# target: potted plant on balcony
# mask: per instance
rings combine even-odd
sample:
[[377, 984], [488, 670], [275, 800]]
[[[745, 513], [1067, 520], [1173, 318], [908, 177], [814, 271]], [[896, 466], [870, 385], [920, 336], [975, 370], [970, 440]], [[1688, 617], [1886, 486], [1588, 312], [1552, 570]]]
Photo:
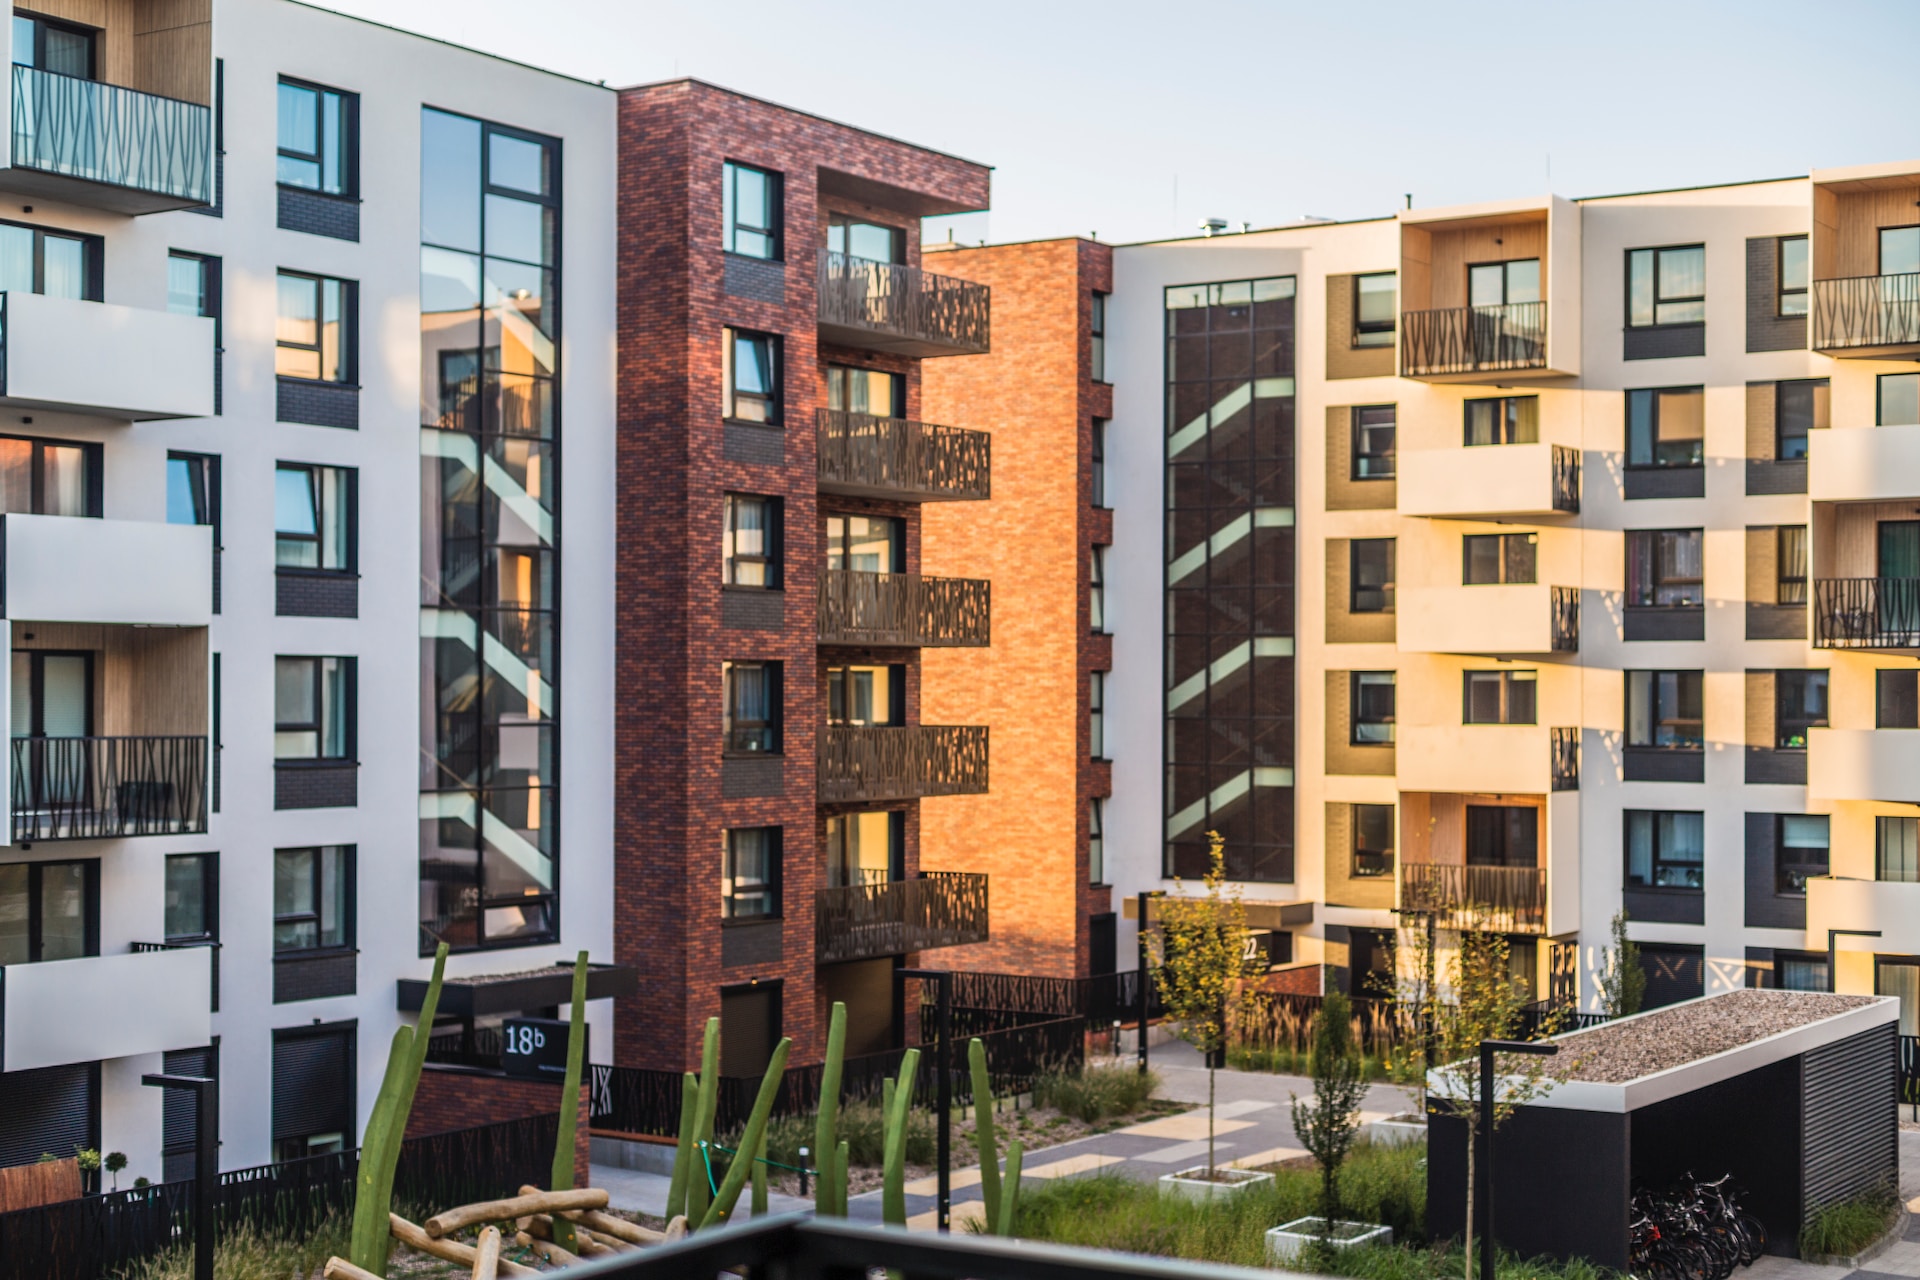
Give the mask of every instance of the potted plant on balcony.
[[1159, 900], [1160, 958], [1152, 974], [1175, 1034], [1199, 1050], [1207, 1064], [1209, 1085], [1206, 1164], [1165, 1175], [1160, 1180], [1161, 1189], [1205, 1201], [1235, 1194], [1250, 1186], [1273, 1181], [1270, 1173], [1218, 1167], [1215, 1158], [1215, 1073], [1225, 1058], [1229, 1007], [1248, 971], [1245, 958], [1246, 916], [1237, 890], [1224, 894], [1224, 839], [1216, 832], [1209, 832], [1209, 866], [1200, 895], [1173, 894]]
[[1386, 1226], [1341, 1220], [1338, 1171], [1360, 1134], [1360, 1109], [1367, 1087], [1351, 1034], [1351, 1011], [1346, 995], [1337, 991], [1326, 993], [1314, 1021], [1311, 1066], [1315, 1092], [1309, 1104], [1292, 1097], [1292, 1122], [1297, 1137], [1321, 1167], [1320, 1214], [1298, 1218], [1267, 1231], [1267, 1253], [1278, 1262], [1290, 1262], [1309, 1249], [1318, 1253], [1316, 1269], [1324, 1269], [1334, 1251], [1367, 1244], [1391, 1244], [1393, 1232]]

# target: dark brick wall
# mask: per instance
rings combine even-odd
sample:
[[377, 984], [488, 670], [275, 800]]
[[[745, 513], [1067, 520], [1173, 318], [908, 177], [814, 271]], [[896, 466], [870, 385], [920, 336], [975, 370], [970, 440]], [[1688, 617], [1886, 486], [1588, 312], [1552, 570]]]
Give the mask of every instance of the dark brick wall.
[[1804, 494], [1808, 492], [1808, 464], [1806, 459], [1775, 460], [1750, 458], [1746, 462], [1746, 494], [1751, 495]]
[[[826, 209], [857, 210], [912, 230], [920, 213], [986, 206], [987, 169], [688, 80], [626, 90], [619, 107], [619, 344], [616, 613], [616, 733], [615, 930], [617, 959], [638, 969], [641, 993], [616, 1005], [615, 1062], [680, 1070], [696, 1063], [703, 1022], [719, 1012], [723, 943], [718, 897], [720, 832], [729, 827], [772, 825], [784, 828], [784, 914], [778, 954], [725, 970], [728, 985], [754, 980], [783, 982], [783, 1031], [795, 1038], [794, 1062], [819, 1059], [822, 1021], [814, 984], [812, 899], [820, 882], [814, 760], [820, 705], [815, 621], [810, 610], [793, 610], [778, 633], [724, 628], [718, 550], [724, 492], [778, 496], [786, 505], [785, 590], [811, 601], [820, 557], [814, 413], [824, 400], [814, 264]], [[778, 795], [725, 796], [721, 782], [721, 663], [729, 659], [780, 660], [785, 678], [784, 786]], [[784, 286], [777, 295], [737, 274], [731, 294], [719, 236], [722, 163], [729, 158], [784, 174]], [[783, 337], [784, 430], [729, 427], [721, 419], [721, 329], [731, 324]], [[819, 189], [821, 180], [896, 203], [893, 210], [871, 208]], [[918, 377], [908, 365], [908, 411], [917, 409]], [[909, 232], [909, 264], [919, 265], [918, 233]], [[908, 818], [910, 869], [918, 823]]]
[[729, 295], [781, 306], [785, 306], [786, 268], [784, 263], [725, 254], [724, 290]]
[[275, 809], [291, 809], [351, 807], [357, 804], [358, 763], [336, 765], [277, 765], [275, 771]]
[[1623, 473], [1623, 493], [1626, 500], [1684, 498], [1703, 498], [1705, 469], [1701, 467], [1628, 468]]
[[1746, 241], [1746, 351], [1751, 352], [1807, 349], [1807, 316], [1781, 317], [1774, 314], [1777, 303], [1778, 237], [1757, 237]]
[[357, 974], [357, 951], [278, 955], [274, 959], [273, 1002], [279, 1004], [326, 997], [356, 994]]
[[1746, 607], [1746, 638], [1750, 640], [1773, 639], [1803, 640], [1807, 638], [1807, 608], [1803, 605], [1783, 606], [1763, 603], [1749, 602]]
[[785, 625], [786, 592], [751, 588], [730, 588], [722, 591], [722, 626], [728, 629], [778, 631]]
[[332, 196], [310, 191], [282, 186], [278, 190], [277, 228], [356, 242], [360, 239], [360, 202], [356, 199]]
[[1630, 642], [1649, 641], [1699, 641], [1704, 639], [1704, 609], [1669, 607], [1628, 607], [1623, 610], [1623, 639]]
[[[507, 1076], [496, 1072], [427, 1063], [422, 1070], [404, 1137], [410, 1138], [531, 1116], [556, 1114], [560, 1108], [562, 1090], [561, 1083]], [[577, 1105], [574, 1183], [577, 1188], [589, 1186], [590, 1118], [590, 1082], [582, 1080]]]
[[1781, 928], [1802, 930], [1806, 928], [1806, 897], [1789, 897], [1776, 894], [1776, 815], [1769, 813], [1746, 813], [1745, 819], [1744, 862], [1744, 924], [1751, 928]]
[[1699, 783], [1704, 781], [1704, 756], [1702, 752], [1656, 748], [1643, 748], [1627, 747], [1623, 749], [1622, 766], [1623, 780], [1631, 781]]
[[1627, 887], [1622, 890], [1622, 906], [1629, 918], [1638, 922], [1685, 924], [1699, 925], [1704, 923], [1704, 893], [1672, 890], [1656, 890]]
[[722, 965], [728, 968], [760, 964], [777, 963], [782, 959], [782, 942], [783, 924], [779, 919], [753, 923], [730, 923], [722, 929]]
[[1635, 360], [1700, 356], [1705, 352], [1704, 323], [1644, 327], [1629, 327], [1624, 330], [1623, 360]]
[[358, 387], [299, 379], [279, 378], [277, 382], [276, 421], [348, 429], [358, 429]]
[[1807, 785], [1807, 755], [1805, 751], [1791, 750], [1776, 750], [1763, 747], [1748, 746], [1745, 750], [1745, 764], [1744, 779], [1747, 784], [1770, 785]]
[[353, 574], [310, 572], [281, 568], [276, 571], [276, 615], [333, 618], [357, 618], [358, 576]]

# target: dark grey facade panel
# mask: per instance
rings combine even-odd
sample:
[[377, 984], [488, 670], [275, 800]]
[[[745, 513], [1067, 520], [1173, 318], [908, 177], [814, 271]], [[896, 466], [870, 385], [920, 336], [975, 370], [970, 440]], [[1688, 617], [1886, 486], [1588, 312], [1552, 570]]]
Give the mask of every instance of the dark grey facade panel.
[[1803, 316], [1780, 317], [1776, 315], [1779, 237], [1755, 237], [1746, 241], [1746, 351], [1753, 352], [1807, 349], [1807, 318]]
[[725, 257], [724, 289], [727, 295], [782, 306], [786, 304], [785, 287], [786, 276], [784, 263], [753, 258], [727, 253]]
[[722, 627], [729, 629], [777, 631], [784, 629], [785, 593], [777, 590], [723, 588], [721, 596], [722, 608]]
[[340, 1131], [351, 1141], [354, 1128], [354, 1028], [329, 1026], [318, 1028], [294, 1028], [274, 1032], [272, 1064], [272, 1138], [277, 1139]]
[[310, 954], [294, 953], [274, 956], [273, 1002], [279, 1004], [335, 996], [354, 995], [357, 989], [357, 952], [349, 950]]
[[1775, 750], [1750, 746], [1745, 748], [1745, 783], [1755, 785], [1805, 785], [1807, 781], [1807, 754], [1800, 750]]
[[1623, 359], [1630, 361], [1636, 360], [1693, 357], [1705, 355], [1704, 323], [1641, 327], [1629, 327], [1624, 330]]
[[1623, 751], [1622, 765], [1623, 779], [1629, 781], [1699, 783], [1704, 781], [1704, 752], [1662, 748], [1626, 747]]
[[1808, 493], [1808, 466], [1806, 458], [1783, 460], [1746, 459], [1746, 493], [1751, 496], [1766, 495], [1794, 495]]
[[358, 576], [352, 574], [307, 572], [282, 568], [276, 570], [276, 615], [329, 618], [357, 618]]
[[1808, 634], [1807, 609], [1804, 605], [1779, 605], [1749, 602], [1746, 606], [1746, 638], [1750, 640], [1805, 640]]
[[335, 765], [280, 765], [275, 768], [275, 809], [296, 809], [357, 806], [358, 763], [346, 763]]
[[1692, 607], [1639, 608], [1628, 606], [1623, 611], [1623, 640], [1628, 641], [1700, 641], [1704, 639], [1704, 609]]
[[358, 386], [280, 377], [277, 381], [276, 421], [346, 429], [358, 429]]
[[726, 799], [738, 799], [779, 796], [784, 794], [784, 775], [785, 761], [783, 755], [726, 757], [722, 760], [721, 771], [722, 796]]
[[722, 928], [722, 966], [727, 967], [779, 963], [783, 957], [782, 920], [775, 919], [749, 923], [729, 923]]
[[726, 461], [753, 465], [784, 466], [784, 431], [781, 427], [735, 422], [729, 422], [724, 425], [723, 440], [723, 455]]
[[1701, 467], [1651, 467], [1626, 469], [1623, 474], [1623, 496], [1629, 500], [1654, 499], [1697, 498], [1704, 497], [1704, 483], [1705, 469]]
[[1895, 1118], [1898, 1096], [1896, 1024], [1890, 1023], [1810, 1051], [1802, 1057], [1802, 1222], [1809, 1221], [1818, 1209], [1873, 1191], [1895, 1191], [1898, 1179], [1898, 1134]]
[[354, 198], [328, 195], [313, 191], [282, 186], [278, 190], [277, 227], [281, 229], [356, 242], [360, 239], [360, 201]]
[[1641, 922], [1699, 925], [1704, 923], [1704, 892], [1627, 887], [1623, 889], [1622, 904], [1629, 920]]

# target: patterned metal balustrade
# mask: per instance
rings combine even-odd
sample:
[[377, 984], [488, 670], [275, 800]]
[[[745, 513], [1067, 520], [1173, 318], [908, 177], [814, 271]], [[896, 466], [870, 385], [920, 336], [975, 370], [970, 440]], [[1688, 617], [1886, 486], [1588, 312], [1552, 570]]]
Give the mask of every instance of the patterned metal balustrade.
[[106, 83], [67, 76], [16, 65], [12, 69], [11, 107], [12, 163], [15, 167], [122, 188], [164, 198], [157, 208], [203, 205], [212, 201], [212, 114], [208, 107]]
[[819, 732], [817, 794], [823, 803], [855, 802], [986, 793], [988, 778], [988, 729], [984, 726], [892, 726], [884, 727], [825, 727]]
[[16, 842], [204, 833], [207, 829], [207, 737], [195, 735], [126, 737], [15, 737], [12, 741], [11, 772], [12, 841]]
[[1856, 649], [1920, 649], [1920, 578], [1850, 578], [1846, 579], [1817, 579], [1814, 584], [1814, 647]]
[[988, 877], [982, 873], [926, 872], [917, 878], [818, 890], [815, 897], [817, 965], [981, 942], [988, 939]]
[[1465, 865], [1409, 862], [1401, 865], [1401, 911], [1434, 916], [1439, 928], [1510, 933], [1543, 933], [1546, 914], [1546, 872], [1539, 868]]
[[1818, 280], [1813, 283], [1812, 348], [1826, 352], [1920, 345], [1920, 273]]
[[878, 262], [823, 249], [818, 258], [818, 322], [824, 338], [833, 342], [919, 357], [986, 353], [989, 349], [990, 292], [987, 286], [898, 264]]
[[1556, 512], [1579, 514], [1581, 507], [1582, 460], [1579, 449], [1555, 444], [1552, 449], [1552, 507]]
[[1581, 729], [1577, 727], [1553, 727], [1550, 732], [1551, 772], [1551, 789], [1556, 792], [1579, 791], [1580, 782]]
[[925, 647], [980, 647], [990, 642], [990, 584], [983, 580], [930, 577], [921, 575], [832, 570], [822, 572], [819, 581], [819, 641], [824, 644], [890, 645]]
[[1463, 307], [1402, 313], [1402, 375], [1421, 377], [1542, 369], [1546, 367], [1547, 306], [1543, 301], [1489, 306]]
[[1552, 633], [1551, 638], [1552, 651], [1574, 653], [1579, 651], [1581, 597], [1579, 588], [1555, 586], [1551, 588]]
[[825, 492], [914, 502], [942, 500], [985, 500], [990, 497], [990, 436], [982, 432], [855, 412], [823, 409], [817, 412], [819, 488]]

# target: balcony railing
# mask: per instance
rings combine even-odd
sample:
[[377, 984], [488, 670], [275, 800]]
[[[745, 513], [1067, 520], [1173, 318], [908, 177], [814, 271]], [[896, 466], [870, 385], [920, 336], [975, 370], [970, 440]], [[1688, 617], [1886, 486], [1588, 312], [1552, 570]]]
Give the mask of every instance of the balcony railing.
[[1551, 648], [1553, 652], [1577, 653], [1579, 649], [1581, 596], [1579, 588], [1555, 586], [1550, 589], [1552, 623]]
[[208, 107], [114, 85], [15, 65], [13, 69], [11, 104], [13, 166], [140, 192], [178, 202], [174, 207], [209, 204], [212, 197], [212, 121]]
[[943, 500], [984, 500], [990, 497], [990, 436], [982, 432], [847, 411], [823, 409], [817, 413], [819, 487], [827, 492], [910, 501]]
[[1813, 349], [1824, 350], [1920, 345], [1920, 273], [1821, 280], [1813, 281]]
[[11, 774], [12, 837], [15, 843], [22, 842], [204, 833], [206, 829], [207, 738], [202, 735], [126, 737], [16, 737], [12, 739]]
[[829, 341], [916, 356], [986, 353], [989, 349], [990, 290], [987, 286], [898, 264], [883, 263], [823, 249], [818, 258], [818, 324]]
[[819, 579], [819, 642], [826, 644], [897, 645], [923, 647], [980, 647], [990, 642], [990, 582], [906, 574], [824, 570]]
[[1546, 926], [1546, 872], [1540, 868], [1421, 863], [1403, 863], [1401, 870], [1401, 911], [1433, 916], [1439, 928], [1508, 933], [1540, 933]]
[[1850, 578], [1846, 579], [1817, 579], [1814, 584], [1814, 647], [1862, 649], [1920, 649], [1920, 578]]
[[919, 878], [820, 890], [816, 894], [816, 964], [824, 964], [982, 942], [988, 939], [988, 878], [984, 873], [926, 872]]
[[986, 793], [988, 778], [988, 729], [984, 726], [905, 726], [897, 727], [827, 727], [819, 731], [817, 793], [821, 803], [855, 802]]
[[1402, 313], [1402, 361], [1404, 376], [1418, 377], [1545, 369], [1547, 312], [1544, 301], [1490, 306], [1452, 308]]
[[1557, 792], [1578, 791], [1580, 782], [1581, 729], [1577, 727], [1552, 727], [1550, 733], [1551, 790]]
[[1577, 515], [1581, 509], [1582, 464], [1580, 450], [1568, 446], [1554, 445], [1552, 449], [1552, 506], [1555, 511]]

